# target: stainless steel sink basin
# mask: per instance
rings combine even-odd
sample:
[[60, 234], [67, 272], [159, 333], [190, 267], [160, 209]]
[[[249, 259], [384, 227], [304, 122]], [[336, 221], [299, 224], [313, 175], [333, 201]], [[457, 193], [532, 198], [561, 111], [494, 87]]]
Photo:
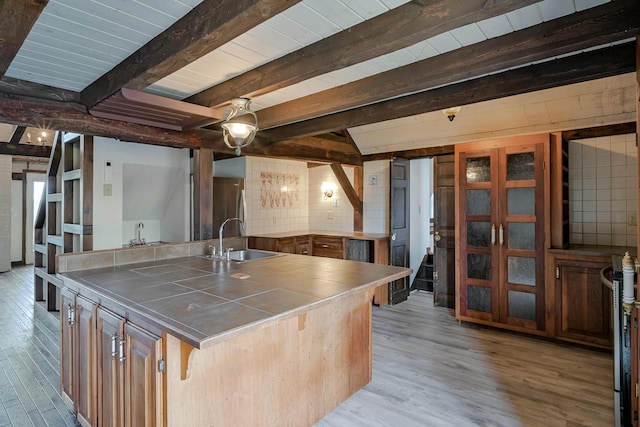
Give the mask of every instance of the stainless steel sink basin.
[[237, 262], [243, 262], [274, 257], [279, 256], [278, 253], [258, 251], [256, 250], [238, 250], [230, 252], [230, 260]]

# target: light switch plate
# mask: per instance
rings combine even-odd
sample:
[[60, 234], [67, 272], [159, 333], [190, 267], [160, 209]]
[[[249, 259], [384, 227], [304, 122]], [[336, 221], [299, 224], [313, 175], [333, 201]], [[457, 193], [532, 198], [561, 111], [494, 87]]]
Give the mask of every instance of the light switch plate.
[[333, 219], [333, 213], [334, 215], [333, 211], [328, 211], [327, 214], [327, 219]]
[[103, 195], [106, 196], [112, 196], [112, 184], [104, 184], [103, 187]]

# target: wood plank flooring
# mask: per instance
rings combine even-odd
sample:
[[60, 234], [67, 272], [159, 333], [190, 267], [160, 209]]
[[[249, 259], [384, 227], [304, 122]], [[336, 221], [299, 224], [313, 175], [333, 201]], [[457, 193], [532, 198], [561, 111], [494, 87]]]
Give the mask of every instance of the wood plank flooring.
[[[414, 292], [408, 301], [392, 307], [373, 308], [373, 381], [317, 423], [317, 427], [507, 426], [511, 427], [564, 426], [613, 426], [612, 361], [609, 354], [490, 329], [458, 324], [448, 309], [433, 307], [431, 292]], [[58, 318], [33, 301], [33, 267], [21, 266], [0, 275], [0, 426], [76, 426], [75, 418], [59, 398], [59, 341]]]

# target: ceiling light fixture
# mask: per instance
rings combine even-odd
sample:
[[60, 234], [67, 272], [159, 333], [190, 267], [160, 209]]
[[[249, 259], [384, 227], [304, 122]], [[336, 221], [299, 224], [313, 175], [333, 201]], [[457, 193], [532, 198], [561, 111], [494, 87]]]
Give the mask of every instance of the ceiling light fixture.
[[458, 107], [452, 107], [442, 110], [443, 114], [448, 118], [450, 122], [452, 122], [457, 114], [461, 111], [461, 107], [457, 106]]
[[249, 109], [251, 100], [244, 98], [235, 98], [231, 100], [232, 108], [228, 116], [222, 124], [223, 132], [223, 138], [226, 145], [230, 148], [235, 149], [235, 153], [238, 157], [242, 149], [252, 143], [258, 129], [258, 122], [256, 114]]

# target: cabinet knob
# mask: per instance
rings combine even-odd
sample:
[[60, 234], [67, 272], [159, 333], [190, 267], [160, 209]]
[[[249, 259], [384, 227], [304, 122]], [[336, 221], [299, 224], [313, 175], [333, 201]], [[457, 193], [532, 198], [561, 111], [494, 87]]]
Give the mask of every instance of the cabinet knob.
[[397, 237], [397, 233], [393, 233], [391, 236], [391, 240], [394, 241], [395, 241]]
[[438, 231], [435, 231], [434, 236], [434, 241], [439, 242], [441, 239], [441, 237]]

